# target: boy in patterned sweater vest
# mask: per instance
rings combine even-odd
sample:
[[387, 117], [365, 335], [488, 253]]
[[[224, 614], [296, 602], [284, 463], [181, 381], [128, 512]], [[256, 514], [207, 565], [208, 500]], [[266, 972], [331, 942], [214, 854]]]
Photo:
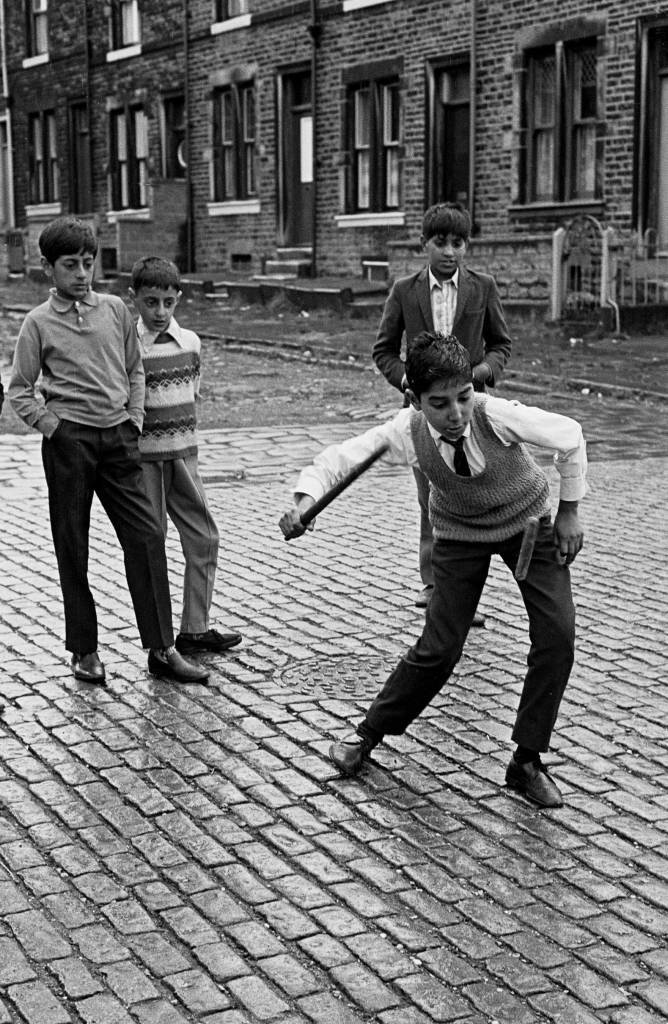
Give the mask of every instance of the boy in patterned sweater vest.
[[180, 328], [173, 315], [181, 295], [179, 270], [171, 261], [152, 255], [137, 261], [132, 268], [130, 293], [140, 317], [137, 326], [146, 380], [144, 421], [139, 447], [147, 492], [166, 534], [168, 514], [178, 531], [185, 562], [181, 631], [174, 641], [178, 652], [191, 654], [203, 651], [221, 652], [237, 645], [242, 639], [238, 632], [222, 633], [210, 627], [210, 614], [217, 564], [219, 537], [217, 527], [209, 509], [198, 467], [196, 401], [199, 395], [201, 341], [194, 332]]
[[[541, 762], [540, 753], [548, 750], [551, 734], [573, 663], [575, 618], [568, 567], [581, 549], [584, 537], [576, 509], [585, 492], [586, 452], [580, 425], [570, 418], [473, 391], [471, 363], [466, 349], [453, 337], [424, 332], [408, 345], [406, 372], [411, 407], [402, 409], [393, 420], [350, 440], [324, 450], [300, 476], [295, 490], [295, 506], [283, 515], [279, 523], [287, 540], [305, 532], [299, 517], [344, 473], [384, 442], [390, 445], [384, 461], [420, 468], [430, 482], [429, 510], [435, 539], [433, 555], [435, 586], [421, 637], [394, 669], [354, 735], [330, 747], [330, 758], [343, 774], [354, 775], [385, 734], [402, 734], [447, 682], [459, 659], [488, 573], [491, 556], [497, 553], [512, 572], [517, 565], [524, 528], [529, 516], [539, 517], [539, 531], [526, 579], [518, 583], [529, 617], [531, 648], [512, 738], [517, 745], [506, 772], [506, 784], [541, 806], [556, 807], [563, 803], [561, 793]], [[560, 501], [553, 524], [550, 516], [548, 479], [521, 442], [552, 450], [560, 481]]]

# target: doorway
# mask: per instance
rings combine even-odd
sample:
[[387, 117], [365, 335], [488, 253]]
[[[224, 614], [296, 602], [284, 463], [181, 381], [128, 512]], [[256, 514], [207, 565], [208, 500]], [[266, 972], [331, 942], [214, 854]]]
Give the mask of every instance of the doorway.
[[310, 68], [281, 74], [279, 81], [279, 136], [280, 142], [279, 185], [279, 241], [281, 245], [306, 247], [312, 245], [314, 188], [313, 183], [313, 124]]

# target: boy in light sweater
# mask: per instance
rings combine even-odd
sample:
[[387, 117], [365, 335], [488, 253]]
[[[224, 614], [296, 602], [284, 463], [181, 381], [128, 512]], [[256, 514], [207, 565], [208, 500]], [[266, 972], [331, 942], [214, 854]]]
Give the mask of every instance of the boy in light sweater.
[[190, 663], [175, 649], [164, 536], [145, 492], [137, 445], [143, 419], [144, 377], [135, 329], [127, 307], [119, 297], [96, 293], [92, 288], [98, 243], [91, 226], [83, 220], [70, 215], [57, 218], [44, 227], [39, 239], [43, 270], [53, 285], [47, 300], [28, 313], [18, 335], [8, 395], [16, 414], [42, 434], [42, 458], [49, 495], [49, 511], [65, 611], [65, 642], [75, 679], [104, 686], [107, 674], [98, 653], [98, 627], [96, 607], [88, 579], [90, 517], [93, 497], [97, 495], [114, 528], [122, 548], [127, 579], [143, 647], [148, 649], [148, 669], [153, 675], [185, 683], [206, 681], [208, 673], [202, 666]]
[[181, 328], [173, 315], [181, 296], [179, 271], [173, 262], [157, 256], [139, 259], [132, 268], [130, 295], [139, 314], [137, 327], [145, 375], [145, 413], [139, 448], [147, 493], [166, 533], [168, 514], [178, 531], [185, 561], [181, 630], [175, 641], [176, 648], [182, 655], [208, 651], [219, 653], [240, 644], [242, 637], [236, 632], [222, 633], [210, 627], [210, 614], [217, 564], [219, 537], [217, 527], [209, 509], [198, 465], [196, 402], [199, 396], [201, 340], [194, 332]]
[[[394, 669], [354, 735], [330, 747], [330, 758], [343, 774], [355, 775], [385, 734], [401, 734], [441, 690], [459, 660], [489, 569], [491, 555], [498, 554], [513, 573], [517, 564], [525, 525], [531, 515], [540, 518], [539, 531], [526, 579], [518, 584], [528, 613], [531, 642], [525, 679], [513, 732], [516, 749], [506, 770], [506, 784], [542, 807], [559, 807], [563, 802], [560, 791], [543, 766], [540, 754], [547, 750], [574, 658], [575, 619], [568, 566], [582, 548], [583, 532], [576, 509], [585, 492], [586, 452], [580, 424], [569, 418], [474, 391], [470, 356], [455, 338], [425, 331], [409, 343], [406, 360], [407, 391], [411, 404], [389, 421], [341, 444], [326, 448], [300, 476], [295, 489], [295, 506], [283, 515], [279, 524], [287, 540], [305, 533], [299, 516], [347, 471], [384, 443], [390, 444], [384, 460], [422, 469], [430, 484], [429, 509], [435, 540], [433, 552], [434, 588], [422, 635]], [[553, 523], [550, 512], [548, 479], [524, 447], [523, 441], [551, 450], [560, 476], [560, 503]]]

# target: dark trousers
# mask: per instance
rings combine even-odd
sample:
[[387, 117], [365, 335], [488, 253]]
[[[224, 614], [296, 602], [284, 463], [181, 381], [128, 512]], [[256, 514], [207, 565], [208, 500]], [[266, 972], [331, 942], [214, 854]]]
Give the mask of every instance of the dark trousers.
[[115, 427], [101, 429], [62, 420], [52, 438], [43, 440], [42, 457], [49, 494], [50, 521], [64, 602], [66, 631], [65, 644], [69, 651], [83, 654], [95, 651], [98, 645], [96, 608], [88, 581], [89, 533], [93, 494], [97, 495], [113, 526], [123, 551], [127, 581], [143, 646], [147, 648], [163, 648], [173, 644], [171, 604], [163, 532], [145, 492], [135, 429], [129, 420]]
[[420, 513], [419, 538], [419, 570], [423, 586], [432, 586], [434, 582], [434, 573], [432, 567], [433, 534], [429, 513], [429, 480], [418, 467], [414, 467], [413, 471], [417, 489], [417, 494]]
[[[492, 554], [498, 553], [511, 571], [515, 569], [522, 537], [521, 533], [503, 542], [489, 543], [468, 543], [436, 540], [433, 547], [434, 591], [426, 616], [424, 630], [418, 641], [401, 660], [370, 707], [363, 724], [379, 734], [401, 734], [432, 700], [449, 678], [459, 659], [488, 573]], [[527, 669], [512, 737], [516, 743], [536, 751], [546, 751], [574, 659], [575, 614], [571, 591], [569, 569], [556, 561], [551, 520], [546, 516], [541, 521], [538, 537], [526, 580], [518, 583], [529, 618], [530, 646]]]

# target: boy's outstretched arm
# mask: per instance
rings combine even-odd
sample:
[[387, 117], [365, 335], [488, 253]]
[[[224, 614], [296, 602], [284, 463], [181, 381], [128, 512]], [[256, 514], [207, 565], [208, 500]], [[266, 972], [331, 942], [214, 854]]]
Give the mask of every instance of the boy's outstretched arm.
[[558, 557], [563, 564], [570, 565], [583, 547], [584, 532], [578, 516], [578, 501], [572, 501], [560, 500], [554, 523], [554, 539]]
[[279, 521], [279, 526], [286, 540], [294, 539], [302, 535], [308, 530], [313, 530], [315, 525], [315, 520], [310, 521], [306, 527], [301, 523], [301, 514], [309, 508], [315, 503], [315, 499], [309, 495], [305, 494], [295, 494], [295, 506], [284, 512]]

